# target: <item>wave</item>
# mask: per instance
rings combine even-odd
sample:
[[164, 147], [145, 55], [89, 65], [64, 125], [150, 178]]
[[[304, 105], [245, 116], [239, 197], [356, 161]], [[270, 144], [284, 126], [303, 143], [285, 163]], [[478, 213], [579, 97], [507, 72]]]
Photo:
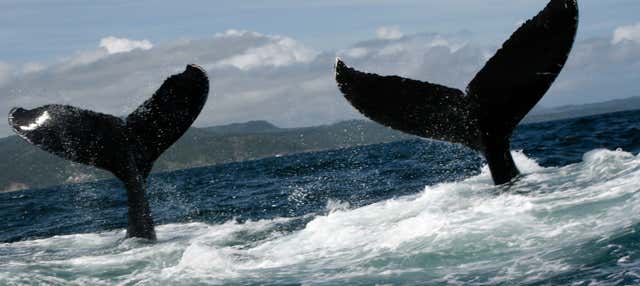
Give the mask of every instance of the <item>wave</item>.
[[[599, 149], [585, 153], [581, 162], [561, 167], [542, 167], [521, 152], [512, 152], [516, 163], [523, 175], [511, 185], [493, 187], [488, 168], [484, 167], [480, 174], [461, 181], [427, 186], [418, 194], [396, 198], [356, 208], [335, 200], [328, 200], [326, 213], [312, 215], [302, 229], [291, 231], [285, 225], [301, 218], [280, 218], [239, 223], [234, 220], [221, 224], [187, 223], [161, 225], [157, 229], [159, 241], [152, 244], [139, 240], [123, 240], [124, 230], [107, 232], [59, 236], [43, 239], [0, 244], [3, 264], [0, 268], [0, 284], [153, 285], [158, 284], [357, 284], [366, 285], [379, 283], [406, 284], [450, 283], [455, 284], [552, 284], [597, 282], [602, 283], [640, 283], [640, 260], [637, 252], [640, 228], [640, 157], [623, 151]], [[603, 271], [608, 267], [614, 267], [616, 271]]]

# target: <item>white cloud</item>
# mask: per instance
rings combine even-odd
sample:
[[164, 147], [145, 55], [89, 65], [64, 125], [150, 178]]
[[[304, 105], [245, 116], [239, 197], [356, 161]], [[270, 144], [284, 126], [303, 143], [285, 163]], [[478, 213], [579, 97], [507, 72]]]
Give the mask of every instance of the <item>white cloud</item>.
[[[291, 38], [234, 30], [230, 30], [205, 39], [183, 40], [156, 45], [152, 49], [139, 52], [110, 54], [103, 48], [78, 54], [59, 63], [45, 66], [34, 66], [38, 72], [20, 72], [33, 69], [0, 63], [0, 114], [7, 114], [10, 107], [19, 106], [29, 108], [52, 103], [69, 104], [119, 116], [125, 115], [133, 110], [154, 92], [167, 76], [182, 71], [187, 63], [197, 63], [208, 70], [211, 85], [209, 101], [196, 122], [196, 126], [206, 126], [259, 119], [264, 119], [284, 127], [316, 125], [360, 117], [359, 113], [343, 98], [335, 84], [333, 70], [336, 55], [343, 56], [345, 61], [358, 69], [386, 75], [398, 75], [463, 89], [498, 47], [467, 43], [468, 35], [411, 34], [394, 39], [373, 39], [361, 42], [339, 52], [317, 52], [300, 44]], [[617, 97], [634, 96], [633, 89], [640, 76], [636, 71], [640, 68], [640, 44], [632, 41], [613, 45], [609, 39], [591, 39], [576, 43], [567, 66], [543, 100], [552, 105], [611, 99], [613, 89]], [[0, 136], [9, 135], [10, 129], [0, 124]]]
[[101, 49], [98, 50], [86, 51], [76, 53], [75, 55], [69, 58], [63, 60], [63, 64], [59, 67], [62, 69], [66, 69], [71, 68], [77, 66], [86, 65], [97, 61], [108, 56], [108, 51]]
[[429, 44], [428, 42], [428, 47], [444, 47], [448, 48], [451, 52], [455, 52], [459, 50], [465, 46], [467, 44], [464, 42], [462, 42], [448, 39], [440, 35], [438, 35], [434, 37], [434, 38]]
[[41, 71], [45, 69], [45, 67], [43, 64], [32, 62], [31, 62], [24, 64], [22, 67], [22, 73], [30, 73], [37, 72]]
[[348, 57], [357, 59], [360, 58], [367, 56], [369, 54], [369, 50], [365, 48], [361, 47], [356, 47], [347, 50], [344, 52], [343, 53]]
[[[140, 41], [123, 38], [118, 38], [111, 36], [100, 39], [99, 48], [95, 50], [82, 51], [77, 53], [71, 57], [63, 59], [62, 64], [58, 67], [62, 70], [93, 63], [97, 61], [105, 58], [110, 55], [126, 53], [137, 49], [146, 51], [153, 48], [153, 44], [147, 40]], [[38, 67], [32, 64], [32, 67], [37, 69]], [[35, 71], [42, 70], [40, 69]]]
[[612, 44], [617, 44], [624, 41], [632, 41], [640, 43], [640, 23], [635, 23], [637, 24], [631, 25], [623, 26], [616, 28], [613, 34]]
[[[260, 67], [279, 67], [286, 66], [298, 63], [310, 63], [318, 54], [312, 50], [307, 48], [290, 38], [277, 36], [265, 36], [257, 34], [252, 35], [259, 37], [267, 37], [272, 40], [264, 45], [257, 47], [251, 47], [242, 53], [222, 60], [218, 62], [218, 66], [233, 66], [242, 70], [248, 70]], [[248, 34], [244, 33], [239, 33], [234, 30], [231, 30], [221, 37], [236, 36], [244, 36]]]
[[402, 37], [403, 35], [401, 31], [396, 27], [380, 27], [376, 30], [376, 34], [378, 38], [378, 39], [391, 40], [398, 39]]
[[11, 73], [11, 65], [10, 65], [6, 63], [0, 62], [0, 82], [9, 78], [9, 76]]
[[41, 71], [47, 68], [43, 65], [38, 63], [27, 63], [20, 65], [12, 65], [4, 62], [0, 62], [0, 87], [6, 84], [10, 84], [12, 80], [16, 79], [28, 74]]
[[552, 96], [546, 96], [543, 100], [545, 105], [577, 104], [588, 102], [595, 102], [640, 95], [640, 90], [634, 82], [640, 82], [640, 74], [636, 72], [640, 67], [640, 41], [633, 41], [633, 35], [631, 26], [617, 28], [613, 33], [613, 39], [601, 38], [592, 38], [575, 43], [567, 64], [549, 92]]
[[12, 72], [12, 66], [6, 63], [0, 62], [0, 86], [1, 86], [7, 83], [10, 79]]
[[152, 49], [153, 45], [150, 41], [146, 40], [136, 41], [138, 40], [132, 40], [125, 38], [119, 38], [111, 36], [100, 39], [100, 47], [106, 49], [109, 54], [121, 53], [125, 52], [129, 52], [136, 49], [147, 50]]
[[222, 33], [216, 33], [213, 38], [223, 38], [240, 37], [249, 35], [250, 36], [263, 36], [262, 34], [243, 30], [229, 29]]
[[407, 35], [394, 40], [385, 40], [379, 39], [366, 41], [356, 44], [351, 50], [361, 49], [369, 52], [359, 57], [349, 57], [349, 53], [343, 51], [340, 55], [345, 57], [346, 62], [358, 68], [382, 74], [392, 74], [449, 85], [454, 87], [463, 88], [485, 61], [482, 57], [482, 52], [488, 50], [493, 53], [492, 47], [488, 48], [471, 45], [467, 45], [461, 35], [442, 35], [426, 33]]
[[[152, 49], [140, 52], [108, 54], [105, 48], [78, 53], [59, 62], [45, 66], [36, 73], [16, 74], [16, 80], [7, 81], [6, 85], [0, 87], [0, 113], [6, 113], [11, 107], [18, 106], [29, 108], [51, 103], [68, 104], [105, 113], [122, 116], [132, 111], [152, 94], [169, 75], [182, 71], [187, 63], [200, 64], [208, 70], [211, 81], [210, 99], [196, 124], [208, 126], [254, 118], [270, 120], [282, 126], [297, 126], [323, 123], [327, 119], [323, 112], [311, 111], [322, 107], [344, 112], [340, 107], [328, 106], [322, 103], [327, 100], [327, 94], [335, 102], [341, 98], [334, 90], [332, 76], [332, 60], [318, 59], [318, 53], [303, 46], [294, 40], [283, 36], [269, 36], [251, 32], [232, 31], [207, 39], [181, 40], [156, 46]], [[299, 84], [317, 78], [325, 78], [324, 84]], [[9, 135], [9, 128], [0, 125], [0, 136]], [[3, 64], [0, 68], [0, 77], [6, 78], [14, 73], [4, 72]], [[300, 105], [299, 112], [294, 109], [282, 111], [293, 105]], [[256, 67], [270, 67], [269, 72]]]
[[408, 45], [407, 45], [403, 43], [393, 43], [383, 47], [383, 48], [378, 51], [378, 55], [385, 56], [392, 56], [398, 54], [404, 53], [407, 51]]

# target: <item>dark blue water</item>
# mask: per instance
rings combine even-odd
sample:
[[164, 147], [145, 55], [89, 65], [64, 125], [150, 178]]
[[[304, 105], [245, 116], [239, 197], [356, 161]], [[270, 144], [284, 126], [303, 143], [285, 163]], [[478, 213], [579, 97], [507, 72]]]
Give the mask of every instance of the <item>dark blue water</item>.
[[640, 284], [640, 212], [635, 203], [640, 202], [640, 160], [635, 156], [640, 150], [640, 110], [520, 126], [514, 133], [512, 148], [523, 151], [514, 157], [524, 176], [512, 186], [493, 187], [480, 156], [464, 147], [436, 141], [414, 140], [327, 151], [301, 154], [152, 175], [149, 195], [160, 242], [151, 245], [142, 241], [122, 239], [126, 225], [126, 196], [119, 182], [114, 180], [0, 194], [0, 284], [118, 284], [134, 285], [191, 284], [318, 284], [325, 285], [390, 283], [405, 284], [549, 285], [554, 284], [590, 285], [595, 284], [623, 285]]

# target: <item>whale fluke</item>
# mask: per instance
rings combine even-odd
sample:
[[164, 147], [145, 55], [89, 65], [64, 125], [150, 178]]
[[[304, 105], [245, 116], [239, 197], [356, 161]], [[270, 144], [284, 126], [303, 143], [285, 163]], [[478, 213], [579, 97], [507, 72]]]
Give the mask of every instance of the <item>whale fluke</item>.
[[145, 193], [146, 180], [156, 159], [168, 148], [185, 133], [200, 113], [208, 97], [209, 81], [205, 71], [196, 65], [188, 65], [183, 73], [170, 76], [155, 93], [154, 95], [123, 120], [117, 117], [65, 105], [47, 105], [32, 109], [14, 108], [9, 112], [9, 124], [20, 137], [44, 150], [69, 160], [98, 167], [112, 173], [123, 182], [127, 191], [129, 208], [128, 213], [129, 225], [127, 229], [127, 237], [156, 238], [151, 215]]
[[349, 67], [338, 59], [336, 65], [336, 80], [341, 91], [349, 102], [364, 115], [379, 123], [404, 132], [428, 138], [462, 144], [482, 153], [487, 160], [495, 185], [508, 182], [519, 174], [509, 150], [510, 138], [513, 130], [522, 119], [545, 94], [564, 66], [572, 47], [578, 25], [578, 6], [576, 0], [551, 0], [540, 13], [523, 24], [483, 67], [469, 84], [465, 92], [441, 85], [394, 76], [384, 76], [361, 72]]

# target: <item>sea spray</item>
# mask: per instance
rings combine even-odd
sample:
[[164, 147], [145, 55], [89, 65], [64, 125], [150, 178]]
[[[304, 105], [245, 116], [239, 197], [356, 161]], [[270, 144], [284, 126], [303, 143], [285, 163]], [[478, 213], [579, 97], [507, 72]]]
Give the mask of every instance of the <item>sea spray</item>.
[[604, 257], [614, 255], [618, 271], [638, 271], [635, 250], [608, 241], [635, 234], [633, 230], [638, 228], [640, 195], [637, 185], [640, 180], [640, 158], [626, 152], [601, 149], [586, 153], [582, 162], [561, 167], [541, 167], [521, 152], [513, 154], [524, 175], [509, 187], [493, 187], [487, 171], [462, 181], [432, 185], [417, 194], [389, 199], [354, 209], [336, 200], [327, 202], [327, 212], [321, 212], [296, 231], [282, 231], [283, 226], [299, 218], [281, 218], [240, 222], [233, 220], [220, 224], [190, 223], [166, 224], [158, 227], [159, 242], [151, 244], [136, 240], [123, 240], [121, 231], [69, 235], [1, 244], [0, 249], [4, 262], [0, 272], [0, 280], [4, 283], [97, 284], [221, 284], [302, 283], [314, 284], [425, 283], [487, 284], [539, 282], [582, 270], [585, 265], [598, 265]]

